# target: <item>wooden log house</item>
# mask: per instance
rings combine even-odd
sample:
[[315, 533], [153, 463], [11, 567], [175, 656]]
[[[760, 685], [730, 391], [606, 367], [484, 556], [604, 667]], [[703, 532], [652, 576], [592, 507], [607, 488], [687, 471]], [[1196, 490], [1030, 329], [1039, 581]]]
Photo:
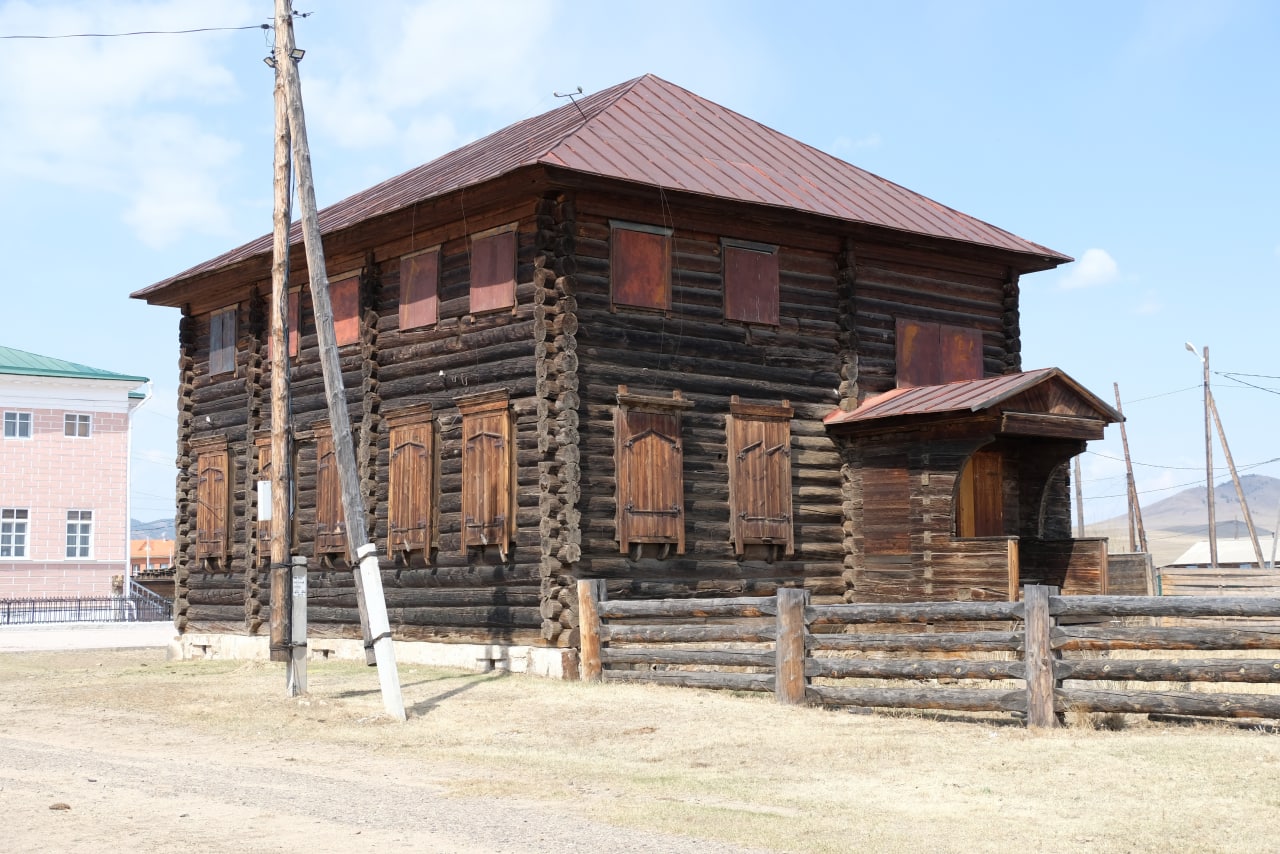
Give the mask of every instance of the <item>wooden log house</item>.
[[[806, 587], [817, 602], [1011, 598], [1025, 581], [1049, 581], [1082, 593], [1108, 590], [1104, 542], [1070, 538], [1067, 461], [1120, 415], [1058, 370], [1021, 371], [1019, 278], [1071, 259], [931, 201], [653, 76], [644, 76], [518, 123], [321, 211], [336, 330], [372, 538], [379, 546], [390, 621], [397, 640], [467, 642], [542, 650], [570, 668], [577, 640], [577, 578], [606, 578], [609, 598], [772, 594], [779, 587]], [[184, 634], [264, 637], [268, 623], [267, 548], [255, 484], [270, 475], [270, 235], [134, 293], [136, 299], [181, 308], [176, 622]], [[335, 472], [302, 247], [295, 227], [289, 339], [297, 479], [295, 551], [309, 560], [309, 618], [312, 637], [359, 637], [359, 622]]]

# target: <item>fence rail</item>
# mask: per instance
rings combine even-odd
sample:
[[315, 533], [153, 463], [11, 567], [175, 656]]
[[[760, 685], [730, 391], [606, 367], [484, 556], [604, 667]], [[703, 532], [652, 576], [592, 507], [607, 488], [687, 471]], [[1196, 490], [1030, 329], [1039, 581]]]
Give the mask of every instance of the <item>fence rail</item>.
[[0, 599], [0, 625], [25, 625], [74, 622], [142, 622], [172, 620], [172, 602], [145, 589], [135, 589], [132, 597], [40, 597], [16, 599]]
[[1264, 627], [1125, 625], [1107, 622], [1125, 618], [1279, 618], [1280, 597], [1061, 596], [1052, 586], [1027, 585], [1021, 602], [973, 602], [811, 605], [804, 590], [782, 588], [776, 597], [608, 602], [603, 580], [579, 581], [583, 679], [657, 683], [774, 692], [780, 702], [1022, 713], [1030, 726], [1053, 727], [1065, 711], [1159, 713], [1198, 716], [1280, 718], [1280, 694], [1153, 690], [1146, 683], [1280, 684], [1280, 658], [1087, 658], [1090, 654], [1135, 651], [1231, 651], [1280, 649], [1280, 631]]

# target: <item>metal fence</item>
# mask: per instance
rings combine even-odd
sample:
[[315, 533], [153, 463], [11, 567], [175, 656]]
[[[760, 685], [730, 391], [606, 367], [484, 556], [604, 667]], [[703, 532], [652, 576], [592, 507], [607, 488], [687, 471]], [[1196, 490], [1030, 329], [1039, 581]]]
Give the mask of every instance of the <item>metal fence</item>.
[[130, 598], [108, 596], [102, 597], [43, 597], [19, 599], [0, 599], [0, 625], [20, 625], [77, 622], [146, 622], [172, 620], [173, 602], [144, 588], [134, 588]]

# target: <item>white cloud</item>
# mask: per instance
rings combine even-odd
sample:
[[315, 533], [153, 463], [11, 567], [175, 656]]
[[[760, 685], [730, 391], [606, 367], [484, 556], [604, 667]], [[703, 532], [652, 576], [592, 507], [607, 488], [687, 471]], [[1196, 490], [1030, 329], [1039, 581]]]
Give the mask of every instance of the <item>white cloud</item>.
[[1063, 289], [1076, 289], [1102, 286], [1117, 281], [1119, 277], [1118, 265], [1109, 253], [1102, 249], [1090, 248], [1083, 253], [1082, 257], [1069, 267], [1059, 282], [1059, 287]]
[[[198, 112], [207, 105], [225, 102], [237, 94], [233, 76], [217, 57], [225, 38], [217, 33], [197, 37], [155, 36], [117, 38], [8, 41], [0, 62], [0, 184], [45, 183], [114, 195], [120, 199], [121, 216], [149, 246], [165, 245], [189, 232], [219, 233], [225, 231], [228, 214], [217, 198], [218, 175], [237, 150], [227, 137], [203, 128]], [[181, 2], [87, 2], [50, 5], [16, 2], [0, 6], [0, 32], [44, 35], [246, 25], [256, 19], [248, 1], [227, 0], [213, 7]], [[183, 196], [194, 187], [202, 192], [198, 203]]]

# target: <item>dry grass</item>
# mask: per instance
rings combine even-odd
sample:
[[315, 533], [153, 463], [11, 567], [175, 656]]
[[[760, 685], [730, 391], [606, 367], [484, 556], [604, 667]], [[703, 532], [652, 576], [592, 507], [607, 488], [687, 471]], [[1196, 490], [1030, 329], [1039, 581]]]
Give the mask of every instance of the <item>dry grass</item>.
[[403, 666], [400, 673], [411, 717], [403, 726], [383, 719], [374, 671], [344, 663], [312, 663], [310, 697], [286, 700], [280, 666], [221, 662], [161, 662], [136, 653], [0, 655], [0, 733], [9, 737], [53, 719], [103, 738], [125, 738], [124, 729], [142, 733], [140, 744], [200, 761], [200, 753], [222, 744], [228, 754], [248, 757], [288, 756], [301, 764], [326, 756], [368, 756], [380, 773], [432, 780], [456, 795], [539, 800], [551, 824], [557, 815], [582, 815], [641, 830], [660, 830], [780, 851], [1001, 851], [1013, 848], [1072, 851], [1250, 851], [1280, 833], [1280, 740], [1270, 734], [1227, 726], [1126, 726], [1115, 732], [1104, 718], [1048, 734], [1029, 733], [1007, 716], [976, 719], [924, 714], [870, 715], [778, 706], [770, 697], [627, 685], [591, 685]]

